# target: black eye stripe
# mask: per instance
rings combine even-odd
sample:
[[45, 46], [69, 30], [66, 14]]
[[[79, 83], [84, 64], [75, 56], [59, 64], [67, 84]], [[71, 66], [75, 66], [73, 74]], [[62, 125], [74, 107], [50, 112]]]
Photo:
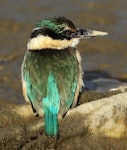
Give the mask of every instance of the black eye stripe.
[[32, 38], [36, 37], [43, 32], [42, 31], [41, 29], [37, 29], [39, 30], [34, 30], [31, 34], [30, 38]]
[[64, 33], [62, 34], [69, 35], [72, 33], [70, 30], [66, 30], [62, 32]]
[[70, 37], [70, 36], [72, 32], [69, 30], [64, 31], [61, 33], [56, 33], [53, 31], [49, 29], [45, 28], [39, 28], [41, 29], [34, 30], [31, 34], [30, 38], [34, 38], [38, 36], [39, 35], [49, 36], [50, 37], [54, 39], [62, 39], [60, 40], [64, 39], [68, 39], [69, 41]]
[[31, 34], [30, 38], [34, 38], [38, 36], [38, 35], [42, 35], [47, 36], [54, 38], [57, 38], [58, 35], [54, 32], [51, 30], [45, 28], [41, 28], [41, 29], [34, 30]]

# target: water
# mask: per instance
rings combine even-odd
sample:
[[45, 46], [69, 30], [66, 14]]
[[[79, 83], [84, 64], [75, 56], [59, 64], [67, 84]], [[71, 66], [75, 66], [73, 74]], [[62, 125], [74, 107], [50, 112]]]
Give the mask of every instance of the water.
[[101, 72], [105, 72], [105, 74], [108, 74], [108, 77], [119, 78], [123, 80], [127, 80], [127, 70], [126, 66], [127, 62], [127, 50], [126, 46], [127, 36], [127, 1], [125, 0], [117, 1], [119, 0], [67, 0], [63, 1], [59, 0], [55, 0], [52, 2], [48, 0], [47, 1], [37, 0], [39, 1], [33, 0], [29, 1], [23, 0], [5, 0], [1, 2], [0, 9], [0, 47], [1, 45], [0, 54], [0, 101], [7, 101], [17, 103], [23, 103], [24, 101], [22, 95], [21, 88], [20, 71], [20, 67], [22, 63], [23, 57], [26, 51], [26, 46], [30, 33], [37, 21], [42, 18], [56, 16], [64, 16], [70, 18], [77, 26], [92, 29], [100, 30], [108, 32], [110, 35], [104, 38], [100, 38], [93, 40], [86, 41], [82, 41], [79, 47], [81, 53], [83, 58], [83, 68], [86, 73], [91, 71], [93, 75], [96, 71]]

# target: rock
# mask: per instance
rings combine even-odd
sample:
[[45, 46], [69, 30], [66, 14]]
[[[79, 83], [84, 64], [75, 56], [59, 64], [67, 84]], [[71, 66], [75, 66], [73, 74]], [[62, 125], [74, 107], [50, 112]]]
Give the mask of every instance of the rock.
[[[62, 149], [66, 148], [69, 149], [73, 148], [73, 149], [77, 148], [88, 147], [88, 145], [95, 147], [95, 144], [97, 150], [100, 146], [102, 150], [104, 146], [110, 148], [111, 143], [107, 139], [116, 139], [115, 141], [122, 138], [126, 139], [127, 137], [127, 92], [122, 93], [105, 98], [98, 99], [97, 92], [96, 97], [98, 100], [87, 102], [76, 107], [70, 110], [67, 114], [64, 119], [59, 119], [59, 127], [60, 135], [59, 139], [53, 139], [45, 136], [44, 131], [44, 125], [43, 118], [37, 117], [33, 117], [32, 113], [31, 108], [28, 104], [20, 105], [6, 109], [1, 110], [1, 119], [0, 126], [1, 124], [0, 133], [0, 149], [7, 149], [11, 146], [14, 149], [31, 149], [31, 147], [41, 149], [51, 148], [54, 149]], [[95, 142], [90, 142], [91, 139], [93, 139], [101, 145], [99, 145]], [[104, 144], [106, 139], [110, 145]], [[104, 138], [104, 142], [100, 143], [98, 142]], [[116, 145], [114, 142], [113, 148], [116, 149]], [[84, 138], [88, 142], [84, 144]], [[72, 144], [76, 142], [78, 144]], [[90, 94], [91, 96], [91, 91]], [[126, 146], [124, 141], [123, 141]]]
[[92, 79], [89, 81], [90, 80], [86, 81], [85, 82], [85, 88], [88, 89], [93, 90], [100, 93], [107, 93], [107, 92], [115, 90], [119, 90], [121, 86], [122, 87], [126, 88], [125, 89], [123, 89], [124, 92], [125, 90], [126, 89], [127, 89], [127, 84], [116, 79], [106, 78], [99, 77], [99, 78]]
[[85, 130], [86, 130], [90, 133], [94, 133], [93, 134], [106, 136], [108, 137], [119, 138], [123, 137], [127, 135], [127, 124], [126, 126], [127, 120], [127, 92], [119, 94], [110, 97], [101, 99], [94, 101], [81, 105], [74, 109], [68, 112], [67, 116], [65, 119], [65, 120], [70, 118], [71, 116], [71, 122], [72, 126], [76, 126], [76, 121], [74, 121], [74, 120], [78, 120], [76, 129], [79, 130], [78, 133], [80, 132], [81, 133]]

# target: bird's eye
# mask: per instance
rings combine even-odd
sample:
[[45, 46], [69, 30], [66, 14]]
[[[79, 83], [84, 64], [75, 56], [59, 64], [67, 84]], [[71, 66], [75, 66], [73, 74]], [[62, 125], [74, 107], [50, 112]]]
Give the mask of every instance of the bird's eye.
[[69, 36], [72, 32], [69, 30], [67, 30], [62, 33], [66, 36]]

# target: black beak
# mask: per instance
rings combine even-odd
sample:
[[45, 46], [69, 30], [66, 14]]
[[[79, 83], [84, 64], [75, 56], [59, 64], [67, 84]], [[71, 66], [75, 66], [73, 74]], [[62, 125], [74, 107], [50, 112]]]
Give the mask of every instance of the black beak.
[[108, 33], [94, 30], [83, 29], [79, 29], [79, 27], [76, 32], [72, 33], [72, 38], [76, 38], [85, 39], [96, 37], [99, 37], [103, 36], [108, 35]]

